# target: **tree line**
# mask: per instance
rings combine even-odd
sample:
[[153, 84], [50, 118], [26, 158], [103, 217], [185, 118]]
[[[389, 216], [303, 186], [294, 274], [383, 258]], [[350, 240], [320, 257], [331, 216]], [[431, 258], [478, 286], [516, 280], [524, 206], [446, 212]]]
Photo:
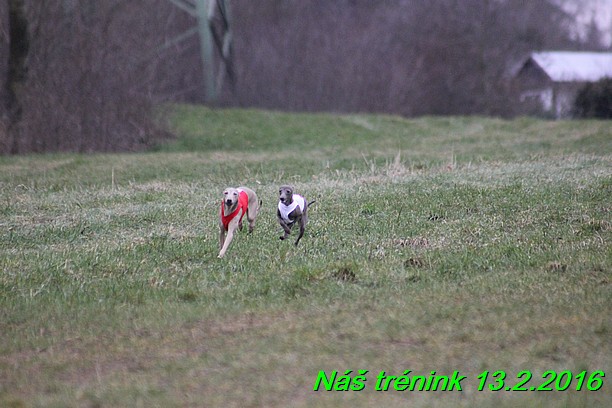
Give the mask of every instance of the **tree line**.
[[[410, 116], [427, 115], [487, 115], [510, 116], [516, 114], [508, 78], [515, 62], [530, 51], [546, 49], [578, 50], [599, 47], [592, 32], [585, 40], [572, 35], [574, 19], [552, 0], [383, 0], [224, 0], [0, 0], [0, 154], [57, 151], [131, 151], [145, 149], [169, 135], [160, 119], [160, 107], [173, 102], [208, 103], [205, 71], [207, 63], [196, 28], [204, 21], [191, 11], [204, 2], [223, 11], [206, 21], [218, 46], [209, 57], [224, 64], [213, 64], [218, 92], [214, 105], [305, 111], [380, 112]], [[219, 38], [231, 28], [231, 34], [222, 45]]]

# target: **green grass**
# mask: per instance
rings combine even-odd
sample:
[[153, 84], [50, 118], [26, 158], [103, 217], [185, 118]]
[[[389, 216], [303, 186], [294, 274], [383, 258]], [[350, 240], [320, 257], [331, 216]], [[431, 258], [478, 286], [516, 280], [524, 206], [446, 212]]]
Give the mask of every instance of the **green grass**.
[[[172, 111], [171, 124], [180, 137], [148, 154], [70, 155], [0, 157], [0, 407], [105, 406], [266, 406], [567, 407], [609, 406], [612, 402], [612, 291], [610, 286], [612, 267], [612, 123], [604, 121], [551, 122], [525, 118], [509, 121], [487, 118], [433, 117], [414, 119], [373, 115], [292, 114], [251, 110], [213, 110], [181, 105]], [[253, 235], [237, 234], [224, 260], [218, 260], [218, 201], [225, 186], [247, 185], [256, 189], [264, 204]], [[480, 372], [504, 370], [512, 387], [522, 369], [534, 374], [527, 387], [542, 385], [544, 371], [607, 372], [599, 391], [575, 391], [578, 379], [564, 392], [477, 391]], [[299, 247], [280, 241], [275, 215], [277, 187], [290, 182], [308, 198], [317, 200], [310, 210], [310, 221]], [[400, 376], [406, 369], [418, 374], [451, 375], [455, 370], [466, 376], [462, 391], [374, 391], [379, 371]], [[369, 370], [364, 391], [312, 391], [318, 372]]]

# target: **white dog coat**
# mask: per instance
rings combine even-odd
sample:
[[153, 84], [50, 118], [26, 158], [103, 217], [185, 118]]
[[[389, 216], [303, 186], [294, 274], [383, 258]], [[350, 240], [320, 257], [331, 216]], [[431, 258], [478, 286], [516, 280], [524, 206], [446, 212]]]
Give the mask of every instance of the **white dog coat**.
[[287, 223], [292, 223], [295, 221], [289, 219], [289, 214], [294, 211], [298, 206], [303, 213], [304, 210], [305, 200], [302, 196], [295, 194], [292, 195], [293, 200], [290, 205], [286, 205], [279, 201], [278, 208], [282, 219]]

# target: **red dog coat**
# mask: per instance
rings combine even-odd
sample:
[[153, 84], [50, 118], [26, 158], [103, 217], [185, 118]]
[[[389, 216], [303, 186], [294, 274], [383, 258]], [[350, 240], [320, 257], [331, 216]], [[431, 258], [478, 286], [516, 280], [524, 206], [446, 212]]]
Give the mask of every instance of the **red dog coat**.
[[239, 221], [241, 222], [243, 217], [246, 212], [248, 208], [248, 195], [243, 191], [239, 191], [239, 197], [237, 207], [232, 213], [227, 216], [225, 216], [223, 211], [224, 207], [224, 203], [222, 200], [221, 207], [221, 220], [224, 227], [225, 231], [228, 231], [228, 227], [231, 220], [235, 218], [241, 208], [242, 212]]

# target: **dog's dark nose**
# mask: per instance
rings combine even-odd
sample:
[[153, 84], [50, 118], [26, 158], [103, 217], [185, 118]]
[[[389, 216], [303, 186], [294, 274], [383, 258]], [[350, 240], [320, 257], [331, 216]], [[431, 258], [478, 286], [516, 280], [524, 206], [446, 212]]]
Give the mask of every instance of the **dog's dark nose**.
[[280, 199], [279, 200], [284, 203], [285, 199], [284, 197], [280, 197]]
[[227, 199], [226, 202], [227, 205], [231, 205], [232, 204], [232, 200], [231, 199]]

